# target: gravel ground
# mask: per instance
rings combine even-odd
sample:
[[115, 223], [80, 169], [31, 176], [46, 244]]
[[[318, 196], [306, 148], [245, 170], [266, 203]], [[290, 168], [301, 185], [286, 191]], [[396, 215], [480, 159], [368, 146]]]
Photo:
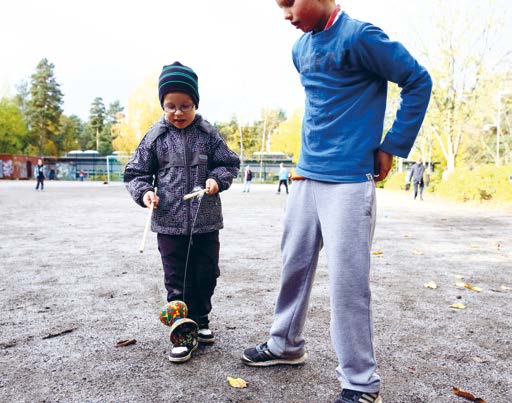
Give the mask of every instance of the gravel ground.
[[[281, 261], [279, 248], [286, 194], [275, 195], [275, 186], [255, 184], [247, 195], [238, 184], [223, 194], [225, 229], [221, 231], [221, 271], [210, 320], [218, 342], [211, 346], [200, 347], [189, 362], [177, 365], [166, 360], [169, 351], [168, 330], [157, 318], [165, 299], [162, 270], [154, 233], [149, 235], [143, 255], [138, 250], [146, 219], [146, 211], [134, 204], [121, 183], [46, 182], [45, 192], [36, 192], [34, 181], [0, 181], [0, 311], [0, 402], [331, 402], [340, 391], [335, 375], [336, 360], [330, 344], [326, 255], [321, 255], [305, 331], [310, 360], [298, 367], [248, 368], [241, 363], [240, 354], [245, 347], [266, 340], [278, 287]], [[453, 386], [493, 403], [509, 402], [512, 389], [511, 303], [512, 299], [512, 210], [468, 206], [440, 201], [426, 195], [426, 201], [413, 201], [408, 193], [378, 190], [379, 211], [373, 251], [372, 283], [376, 353], [383, 382], [382, 395], [385, 403], [442, 402], [466, 402], [452, 393]], [[241, 377], [249, 383], [246, 389], [231, 388], [225, 377]], [[115, 347], [118, 341], [134, 338], [137, 343], [124, 347]], [[458, 282], [481, 288], [480, 292], [453, 285]], [[425, 288], [424, 283], [435, 281], [437, 289]], [[453, 303], [464, 303], [465, 309], [449, 308]]]

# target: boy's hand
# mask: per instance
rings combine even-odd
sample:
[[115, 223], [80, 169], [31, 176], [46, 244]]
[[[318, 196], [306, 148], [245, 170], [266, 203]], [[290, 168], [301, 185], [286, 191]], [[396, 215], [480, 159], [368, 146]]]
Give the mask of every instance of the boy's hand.
[[143, 202], [145, 206], [149, 208], [153, 202], [154, 206], [153, 208], [156, 209], [159, 202], [159, 197], [153, 192], [155, 191], [149, 191], [145, 193], [143, 197]]
[[376, 174], [374, 178], [375, 182], [379, 182], [385, 179], [392, 167], [393, 159], [393, 155], [390, 154], [379, 149], [375, 158], [375, 170]]
[[207, 194], [211, 195], [216, 193], [220, 190], [219, 189], [217, 182], [214, 179], [210, 178], [208, 180], [207, 178], [205, 189]]

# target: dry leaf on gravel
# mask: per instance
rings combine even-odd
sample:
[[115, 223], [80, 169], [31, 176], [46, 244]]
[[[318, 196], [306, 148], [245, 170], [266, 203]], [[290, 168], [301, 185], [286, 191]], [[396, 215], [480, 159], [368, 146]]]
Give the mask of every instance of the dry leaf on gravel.
[[460, 303], [455, 303], [449, 306], [452, 308], [459, 309], [464, 309], [467, 307], [464, 304]]
[[472, 284], [461, 282], [457, 282], [453, 284], [456, 287], [460, 288], [464, 288], [477, 292], [481, 292], [482, 290], [481, 288], [470, 285]]
[[472, 360], [475, 362], [480, 363], [484, 363], [489, 362], [489, 359], [487, 359], [475, 356], [476, 357], [472, 357]]
[[464, 285], [465, 289], [466, 288], [473, 291], [477, 292], [481, 292], [482, 290], [481, 288], [470, 285], [472, 284], [466, 283]]
[[453, 393], [458, 396], [462, 397], [468, 400], [479, 403], [486, 403], [486, 401], [480, 398], [475, 397], [474, 395], [468, 392], [463, 391], [455, 387], [453, 387]]
[[432, 289], [436, 289], [438, 287], [436, 283], [433, 281], [431, 281], [426, 283], [425, 282], [424, 287]]
[[232, 386], [234, 388], [246, 388], [247, 386], [247, 382], [241, 378], [233, 378], [229, 376], [227, 376], [227, 380], [231, 387]]
[[131, 345], [136, 343], [136, 339], [129, 339], [127, 340], [123, 340], [119, 341], [116, 343], [116, 347], [121, 347]]

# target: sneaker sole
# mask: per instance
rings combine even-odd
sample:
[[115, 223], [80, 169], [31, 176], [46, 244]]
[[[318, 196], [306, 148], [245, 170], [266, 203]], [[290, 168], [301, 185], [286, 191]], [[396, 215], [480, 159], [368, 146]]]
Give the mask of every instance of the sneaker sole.
[[198, 335], [198, 342], [204, 344], [211, 344], [215, 342], [215, 338], [204, 339], [199, 337]]
[[168, 356], [169, 361], [175, 363], [182, 363], [187, 361], [190, 360], [193, 351], [195, 351], [198, 347], [198, 342], [191, 350], [187, 356], [181, 357], [173, 358], [175, 357]]
[[306, 360], [309, 354], [305, 353], [303, 356], [296, 358], [280, 358], [272, 360], [258, 362], [252, 361], [247, 357], [243, 353], [242, 358], [243, 363], [249, 366], [260, 367], [264, 367], [276, 365], [298, 365], [303, 364]]

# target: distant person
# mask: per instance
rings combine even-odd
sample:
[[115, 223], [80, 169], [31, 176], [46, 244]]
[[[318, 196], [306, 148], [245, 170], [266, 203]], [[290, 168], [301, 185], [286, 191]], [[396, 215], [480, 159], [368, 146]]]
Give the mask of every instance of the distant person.
[[79, 175], [79, 177], [80, 181], [84, 181], [85, 176], [85, 172], [82, 170], [80, 170]]
[[423, 200], [424, 181], [423, 177], [425, 170], [421, 156], [412, 167], [411, 170], [411, 178], [413, 185], [414, 199], [416, 199], [418, 195], [418, 187], [419, 189], [419, 195], [421, 200]]
[[[418, 63], [401, 43], [390, 40], [382, 30], [371, 24], [352, 19], [337, 6], [334, 0], [277, 0], [286, 20], [305, 33], [293, 45], [292, 58], [305, 90], [306, 98], [301, 137], [301, 150], [285, 212], [281, 245], [283, 260], [281, 282], [269, 338], [264, 342], [243, 351], [242, 360], [247, 365], [261, 367], [280, 364], [298, 365], [304, 362], [307, 357], [303, 332], [320, 249], [325, 246], [329, 270], [331, 317], [330, 336], [339, 364], [336, 373], [342, 389], [335, 403], [359, 402], [382, 403], [379, 393], [381, 384], [373, 346], [372, 314], [369, 282], [372, 244], [376, 213], [374, 177], [376, 181], [384, 180], [391, 168], [394, 154], [405, 159], [410, 151], [423, 121], [431, 93], [432, 82], [427, 70]], [[391, 128], [382, 140], [388, 81], [396, 82], [401, 88], [401, 104]], [[326, 351], [326, 346], [312, 346], [315, 350]]]
[[[198, 77], [191, 68], [176, 62], [163, 67], [158, 84], [158, 95], [164, 114], [146, 133], [125, 168], [124, 182], [134, 201], [143, 207], [150, 207], [152, 203], [156, 209], [152, 217], [152, 230], [157, 233], [158, 249], [160, 253], [164, 272], [164, 282], [167, 292], [167, 301], [184, 301], [188, 308], [188, 316], [199, 325], [198, 337], [190, 340], [185, 346], [174, 345], [168, 357], [171, 362], [183, 362], [190, 359], [199, 342], [214, 343], [214, 336], [209, 327], [209, 314], [212, 308], [211, 301], [219, 274], [219, 230], [224, 226], [219, 192], [227, 190], [238, 173], [240, 162], [237, 154], [230, 150], [217, 130], [196, 113], [199, 104]], [[206, 194], [200, 198], [183, 200], [183, 196], [199, 188], [206, 190]]]
[[34, 170], [34, 174], [36, 178], [37, 182], [35, 190], [38, 191], [40, 186], [42, 191], [44, 190], [44, 186], [45, 172], [46, 169], [41, 159], [38, 159], [38, 162]]
[[244, 185], [243, 192], [250, 192], [250, 187], [252, 179], [252, 172], [249, 165], [247, 165], [244, 172]]
[[285, 185], [286, 190], [287, 195], [289, 193], [288, 188], [288, 184], [289, 174], [288, 169], [284, 167], [284, 163], [280, 163], [280, 168], [278, 176], [279, 180], [278, 188], [277, 193], [279, 194], [281, 190], [281, 185]]

